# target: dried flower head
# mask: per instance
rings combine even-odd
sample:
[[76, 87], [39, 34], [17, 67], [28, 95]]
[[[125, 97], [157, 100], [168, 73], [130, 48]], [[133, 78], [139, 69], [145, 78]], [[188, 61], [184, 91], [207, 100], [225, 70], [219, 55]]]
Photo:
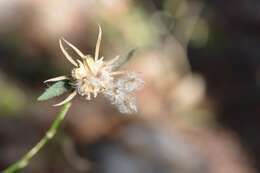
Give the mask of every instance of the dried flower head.
[[[113, 71], [114, 63], [120, 58], [118, 56], [109, 61], [103, 61], [103, 57], [99, 58], [99, 50], [101, 41], [102, 31], [99, 25], [99, 32], [97, 41], [96, 45], [94, 58], [90, 55], [85, 55], [78, 49], [73, 45], [64, 39], [60, 39], [59, 42], [60, 47], [64, 55], [67, 59], [74, 67], [71, 72], [70, 76], [61, 76], [50, 79], [44, 82], [54, 82], [64, 80], [71, 80], [72, 86], [74, 90], [66, 99], [59, 103], [53, 106], [59, 106], [64, 104], [70, 101], [78, 94], [78, 95], [86, 97], [87, 100], [91, 100], [93, 95], [94, 99], [98, 94], [102, 94], [110, 100], [113, 104], [117, 106], [120, 112], [125, 113], [132, 113], [137, 111], [136, 103], [135, 99], [132, 94], [135, 91], [142, 87], [144, 83], [135, 73], [131, 73], [123, 71]], [[81, 59], [74, 60], [63, 47], [62, 40], [77, 53]]]

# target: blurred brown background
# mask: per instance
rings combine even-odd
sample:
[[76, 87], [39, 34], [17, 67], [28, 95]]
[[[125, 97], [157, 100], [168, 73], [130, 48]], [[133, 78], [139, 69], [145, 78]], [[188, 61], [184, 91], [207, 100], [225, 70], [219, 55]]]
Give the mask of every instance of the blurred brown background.
[[121, 68], [139, 72], [145, 81], [145, 87], [137, 93], [139, 112], [135, 115], [122, 115], [101, 96], [91, 101], [77, 97], [58, 134], [30, 163], [28, 167], [20, 172], [35, 173], [80, 172], [103, 173], [255, 173], [260, 171], [260, 105], [260, 0], [210, 0], [74, 0], [0, 0], [0, 146], [0, 171], [18, 159], [41, 139], [59, 110], [51, 105], [61, 100], [64, 96], [44, 102], [36, 102], [37, 98], [47, 86], [42, 82], [52, 77], [69, 73], [71, 66], [63, 56], [58, 46], [58, 39], [63, 36], [85, 53], [93, 54], [98, 32], [98, 24], [102, 25], [103, 33], [101, 53], [107, 59], [126, 54], [133, 48], [138, 48], [132, 59]]

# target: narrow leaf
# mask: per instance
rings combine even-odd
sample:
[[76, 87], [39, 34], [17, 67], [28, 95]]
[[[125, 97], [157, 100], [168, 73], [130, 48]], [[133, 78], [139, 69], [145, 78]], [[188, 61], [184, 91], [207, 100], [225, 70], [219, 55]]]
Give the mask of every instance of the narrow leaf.
[[42, 101], [50, 99], [57, 96], [61, 95], [66, 92], [70, 90], [70, 87], [67, 81], [60, 81], [55, 83], [45, 90], [43, 94], [36, 100], [41, 101]]
[[136, 48], [131, 50], [127, 53], [127, 54], [121, 57], [120, 55], [120, 57], [114, 64], [113, 66], [113, 70], [118, 70], [118, 69], [132, 58], [136, 50]]

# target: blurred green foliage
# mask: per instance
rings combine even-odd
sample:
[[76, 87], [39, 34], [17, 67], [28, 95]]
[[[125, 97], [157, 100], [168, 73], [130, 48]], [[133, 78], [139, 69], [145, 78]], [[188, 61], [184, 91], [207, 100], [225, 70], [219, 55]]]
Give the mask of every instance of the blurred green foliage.
[[19, 115], [19, 113], [18, 112], [22, 110], [27, 102], [25, 94], [20, 87], [19, 87], [15, 84], [6, 80], [5, 79], [4, 81], [2, 76], [0, 76], [0, 96], [1, 94], [0, 104], [1, 116], [6, 115]]

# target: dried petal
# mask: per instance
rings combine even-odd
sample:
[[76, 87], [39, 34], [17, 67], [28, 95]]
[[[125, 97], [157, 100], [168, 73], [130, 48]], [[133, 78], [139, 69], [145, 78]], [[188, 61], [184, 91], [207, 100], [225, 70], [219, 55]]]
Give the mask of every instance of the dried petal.
[[81, 58], [84, 58], [84, 54], [72, 44], [65, 39], [63, 37], [63, 41], [73, 49]]

